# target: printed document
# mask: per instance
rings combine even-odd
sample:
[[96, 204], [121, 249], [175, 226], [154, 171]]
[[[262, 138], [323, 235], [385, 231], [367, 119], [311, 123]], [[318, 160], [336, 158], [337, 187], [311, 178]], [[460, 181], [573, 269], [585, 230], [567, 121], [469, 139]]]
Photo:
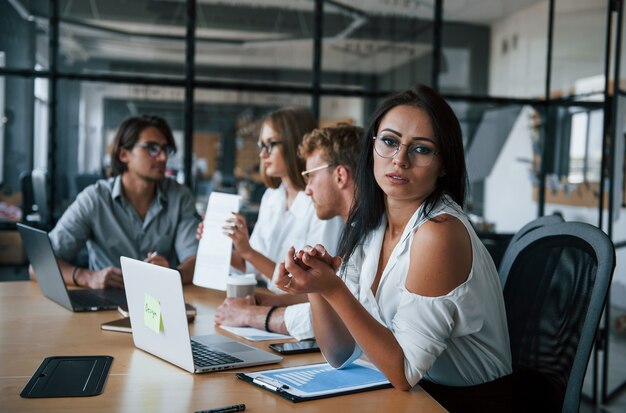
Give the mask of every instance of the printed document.
[[212, 192], [209, 199], [204, 220], [203, 234], [199, 244], [196, 260], [193, 280], [193, 284], [203, 287], [225, 291], [230, 268], [232, 248], [232, 241], [224, 232], [223, 227], [227, 225], [226, 220], [233, 217], [232, 212], [238, 212], [240, 207], [241, 199], [239, 195]]

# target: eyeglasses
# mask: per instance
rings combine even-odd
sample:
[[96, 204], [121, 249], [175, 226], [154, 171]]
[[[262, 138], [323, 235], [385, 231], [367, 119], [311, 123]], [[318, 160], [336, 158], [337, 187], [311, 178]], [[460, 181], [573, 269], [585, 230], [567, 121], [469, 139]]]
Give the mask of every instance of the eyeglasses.
[[137, 143], [135, 146], [141, 147], [145, 149], [150, 157], [157, 158], [163, 151], [168, 157], [176, 153], [176, 149], [172, 146], [168, 144], [160, 145], [155, 142], [144, 142], [140, 143]]
[[261, 141], [257, 141], [257, 145], [259, 152], [259, 154], [263, 153], [264, 149], [268, 154], [271, 154], [275, 146], [279, 145], [284, 143], [281, 141], [270, 141], [266, 144]]
[[330, 164], [326, 164], [301, 172], [301, 173], [306, 183], [313, 176], [312, 173], [331, 167], [336, 165]]
[[420, 167], [425, 167], [431, 164], [435, 156], [440, 154], [440, 152], [436, 152], [431, 148], [421, 143], [414, 143], [409, 145], [403, 144], [398, 139], [388, 136], [382, 135], [377, 137], [373, 137], [374, 141], [374, 151], [380, 156], [384, 158], [393, 158], [399, 153], [401, 146], [407, 146], [407, 154], [411, 164]]

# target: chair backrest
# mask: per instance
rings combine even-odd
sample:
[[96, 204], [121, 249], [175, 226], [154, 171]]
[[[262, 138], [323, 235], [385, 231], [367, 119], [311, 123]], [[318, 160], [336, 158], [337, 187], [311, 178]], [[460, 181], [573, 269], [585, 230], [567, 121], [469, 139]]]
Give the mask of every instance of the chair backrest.
[[76, 192], [79, 193], [88, 186], [94, 184], [99, 180], [103, 178], [100, 174], [77, 174], [74, 179], [75, 180]]
[[[550, 215], [542, 216], [531, 221], [526, 224], [516, 232], [510, 240], [507, 247], [502, 255], [502, 259], [500, 261], [500, 265], [496, 264], [497, 268], [501, 268], [502, 263], [506, 258], [512, 249], [512, 247], [520, 238], [529, 233], [539, 228], [549, 225], [558, 224], [564, 222], [563, 216], [554, 214], [556, 215]], [[504, 281], [500, 276], [501, 285], [504, 285]]]
[[33, 190], [32, 182], [31, 171], [25, 171], [20, 174], [20, 185], [22, 196], [22, 205], [23, 217], [26, 218], [26, 216], [35, 212], [34, 206], [35, 204]]
[[539, 217], [531, 221], [526, 224], [519, 230], [515, 234], [511, 239], [510, 243], [513, 243], [520, 239], [521, 237], [534, 230], [543, 227], [543, 226], [556, 224], [564, 222], [563, 216], [554, 214], [555, 215], [548, 215]]
[[511, 250], [503, 260], [499, 275], [504, 282], [504, 297], [507, 315], [516, 391], [516, 406], [522, 411], [536, 411], [537, 406], [545, 406], [547, 411], [578, 412], [582, 384], [615, 265], [615, 252], [613, 244], [603, 232], [592, 225], [574, 222], [566, 222], [541, 227], [526, 234], [511, 246]]

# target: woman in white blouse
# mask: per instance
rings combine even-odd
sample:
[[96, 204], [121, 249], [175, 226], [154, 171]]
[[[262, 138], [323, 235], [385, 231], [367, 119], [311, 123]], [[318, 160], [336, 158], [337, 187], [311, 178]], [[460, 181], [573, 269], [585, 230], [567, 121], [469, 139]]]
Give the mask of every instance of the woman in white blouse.
[[299, 251], [290, 250], [275, 275], [275, 282], [281, 289], [294, 294], [308, 293], [312, 307], [315, 335], [325, 357], [332, 366], [343, 367], [363, 354], [380, 369], [397, 389], [408, 390], [419, 383], [450, 411], [510, 411], [511, 381], [511, 360], [504, 304], [497, 272], [492, 260], [462, 211], [467, 181], [461, 132], [458, 120], [449, 106], [436, 92], [425, 86], [419, 86], [386, 99], [377, 110], [362, 143], [363, 147], [356, 175], [356, 199], [341, 240], [339, 258], [320, 245]]
[[233, 241], [232, 266], [242, 271], [256, 273], [267, 281], [269, 290], [282, 294], [281, 296], [261, 294], [245, 299], [227, 299], [217, 310], [216, 323], [234, 326], [251, 326], [289, 334], [300, 339], [313, 337], [313, 327], [306, 295], [298, 297], [285, 296], [271, 281], [274, 268], [291, 246], [302, 247], [308, 244], [324, 244], [335, 254], [340, 235], [344, 224], [340, 218], [321, 220], [317, 217], [311, 198], [304, 193], [305, 183], [302, 173], [306, 162], [298, 156], [298, 148], [305, 134], [317, 128], [317, 122], [311, 113], [304, 108], [286, 107], [271, 113], [263, 122], [258, 141], [261, 173], [268, 188], [262, 197], [257, 221], [253, 231], [249, 237], [245, 216], [235, 213], [225, 228]]

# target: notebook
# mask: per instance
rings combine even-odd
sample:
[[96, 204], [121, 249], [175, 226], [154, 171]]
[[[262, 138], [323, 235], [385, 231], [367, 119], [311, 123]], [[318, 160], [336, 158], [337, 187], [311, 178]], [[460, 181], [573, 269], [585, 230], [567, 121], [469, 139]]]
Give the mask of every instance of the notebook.
[[85, 289], [77, 290], [68, 290], [66, 286], [49, 239], [48, 235], [45, 231], [18, 223], [17, 227], [29, 260], [37, 277], [38, 284], [44, 296], [72, 311], [76, 312], [110, 310], [114, 310], [120, 305], [127, 305], [124, 290], [114, 289], [89, 290]]
[[121, 256], [121, 264], [124, 277], [134, 344], [138, 348], [192, 373], [200, 373], [280, 362], [283, 358], [217, 334], [190, 337], [187, 321], [181, 278], [178, 271]]

